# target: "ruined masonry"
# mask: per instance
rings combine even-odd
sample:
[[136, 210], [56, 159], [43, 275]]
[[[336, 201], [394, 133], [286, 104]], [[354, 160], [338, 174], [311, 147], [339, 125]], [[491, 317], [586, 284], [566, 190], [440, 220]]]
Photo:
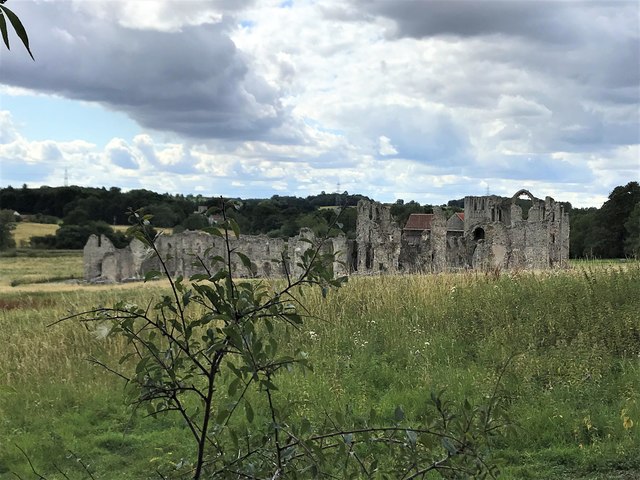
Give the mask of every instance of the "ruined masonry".
[[[356, 240], [348, 240], [343, 236], [325, 240], [322, 247], [324, 253], [336, 253], [336, 261], [333, 266], [334, 274], [431, 273], [472, 269], [542, 269], [565, 266], [569, 256], [569, 219], [561, 204], [548, 197], [543, 200], [536, 198], [528, 190], [521, 190], [510, 198], [495, 196], [469, 196], [464, 198], [464, 213], [456, 213], [449, 218], [436, 206], [433, 214], [412, 214], [403, 228], [392, 218], [390, 207], [376, 202], [360, 201], [357, 207]], [[285, 239], [246, 235], [231, 239], [231, 247], [249, 257], [253, 261], [251, 272], [243, 266], [237, 256], [232, 257], [232, 268], [237, 276], [282, 277], [288, 272], [293, 276], [299, 275], [298, 258], [309, 246], [308, 240], [317, 241], [310, 229], [303, 229], [298, 236]], [[85, 280], [93, 282], [119, 282], [143, 279], [145, 272], [159, 269], [159, 262], [141, 242], [135, 239], [124, 249], [116, 249], [106, 236], [91, 236], [84, 248]], [[157, 237], [156, 245], [170, 272], [187, 277], [205, 271], [197, 258], [203, 257], [207, 248], [210, 256], [218, 255], [227, 259], [223, 239], [198, 231], [188, 231], [180, 234]], [[532, 202], [528, 212], [523, 212], [517, 201], [522, 195]]]

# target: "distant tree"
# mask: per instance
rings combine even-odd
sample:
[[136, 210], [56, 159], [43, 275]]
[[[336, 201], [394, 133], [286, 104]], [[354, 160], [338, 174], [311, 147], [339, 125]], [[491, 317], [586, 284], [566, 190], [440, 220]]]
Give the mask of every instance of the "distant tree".
[[208, 227], [209, 223], [207, 219], [204, 215], [197, 213], [192, 213], [183, 221], [181, 225], [183, 229], [190, 230], [197, 230]]
[[83, 224], [64, 224], [56, 231], [55, 235], [40, 236], [32, 237], [31, 242], [32, 247], [37, 248], [72, 249], [82, 249], [91, 235], [105, 235], [113, 243], [116, 248], [122, 248], [127, 245], [129, 241], [122, 232], [114, 231], [112, 227], [106, 223], [101, 221], [95, 222], [87, 222]]
[[637, 202], [630, 214], [625, 224], [626, 234], [624, 249], [626, 255], [640, 258], [640, 202]]
[[12, 231], [15, 229], [16, 223], [14, 212], [11, 210], [4, 209], [0, 211], [0, 250], [5, 250], [11, 248], [15, 248], [15, 241], [12, 236]]
[[420, 203], [416, 202], [412, 200], [403, 204], [395, 204], [391, 206], [391, 214], [395, 219], [398, 224], [402, 227], [406, 224], [407, 220], [411, 214], [416, 213], [433, 213], [433, 209], [430, 205], [421, 206]]
[[84, 207], [79, 206], [72, 209], [68, 214], [64, 216], [63, 221], [64, 225], [68, 226], [71, 225], [83, 225], [92, 220], [89, 213]]
[[603, 205], [596, 217], [596, 221], [594, 227], [594, 247], [597, 251], [599, 256], [603, 258], [620, 258], [624, 256], [627, 233], [625, 225], [632, 211], [640, 200], [640, 185], [637, 181], [633, 181], [624, 186], [617, 186], [611, 193], [608, 200]]
[[464, 198], [461, 199], [451, 200], [448, 201], [447, 206], [452, 207], [456, 207], [460, 209], [464, 209]]
[[573, 209], [570, 219], [570, 257], [575, 258], [591, 257], [594, 255], [593, 248], [594, 245], [593, 240], [594, 228], [598, 209], [593, 207], [584, 209]]
[[156, 227], [167, 228], [173, 227], [179, 222], [179, 216], [169, 203], [156, 203], [148, 206], [144, 210], [153, 216], [151, 220], [151, 224]]

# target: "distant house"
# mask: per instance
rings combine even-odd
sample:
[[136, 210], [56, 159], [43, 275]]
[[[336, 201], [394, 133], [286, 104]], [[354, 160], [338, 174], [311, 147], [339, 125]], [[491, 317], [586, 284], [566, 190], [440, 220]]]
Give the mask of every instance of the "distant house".
[[414, 213], [409, 216], [403, 230], [403, 237], [410, 243], [419, 242], [423, 234], [431, 231], [431, 225], [435, 214], [420, 214]]
[[447, 232], [460, 232], [460, 233], [464, 232], [464, 215], [463, 211], [458, 213], [455, 213], [448, 219], [447, 224]]
[[209, 207], [205, 206], [198, 206], [196, 211], [194, 213], [203, 215], [207, 218], [209, 225], [213, 225], [215, 224], [223, 221], [223, 216], [220, 214], [213, 214], [207, 215], [207, 210], [208, 212]]
[[[418, 241], [425, 233], [430, 234], [432, 223], [434, 218], [434, 214], [417, 214], [415, 213], [410, 215], [403, 229], [403, 235], [409, 242]], [[450, 233], [464, 232], [464, 213], [460, 212], [461, 213], [454, 213], [447, 221], [446, 231]]]

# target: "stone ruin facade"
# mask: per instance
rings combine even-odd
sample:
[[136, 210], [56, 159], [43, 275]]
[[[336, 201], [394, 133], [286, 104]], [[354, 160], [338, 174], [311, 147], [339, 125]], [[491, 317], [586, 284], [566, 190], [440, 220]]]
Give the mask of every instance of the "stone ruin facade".
[[[392, 217], [390, 207], [376, 202], [360, 201], [357, 207], [356, 240], [348, 240], [343, 236], [323, 240], [322, 252], [335, 254], [334, 275], [397, 273], [432, 273], [463, 270], [542, 269], [565, 266], [569, 256], [569, 218], [562, 205], [551, 198], [538, 199], [525, 189], [510, 198], [495, 196], [467, 196], [464, 200], [464, 213], [457, 213], [447, 218], [441, 208], [435, 207], [433, 214], [412, 214], [403, 228]], [[287, 239], [272, 238], [264, 235], [244, 235], [239, 238], [231, 237], [231, 248], [246, 255], [253, 263], [249, 271], [235, 254], [231, 258], [232, 269], [237, 276], [271, 277], [298, 276], [301, 272], [298, 264], [302, 254], [310, 245], [306, 240], [317, 241], [310, 229], [303, 229], [298, 236]], [[116, 249], [106, 236], [91, 236], [84, 249], [85, 280], [93, 282], [119, 282], [142, 279], [147, 271], [159, 269], [160, 263], [141, 242], [135, 239], [126, 248]], [[187, 277], [205, 271], [198, 259], [207, 255], [227, 257], [223, 239], [198, 231], [187, 231], [180, 234], [159, 236], [155, 244], [171, 274]], [[526, 213], [516, 201], [524, 195], [532, 204]]]
[[[495, 196], [467, 196], [464, 200], [464, 211], [447, 218], [441, 208], [435, 207], [433, 214], [412, 214], [404, 227], [400, 227], [391, 217], [390, 208], [376, 203], [364, 202], [358, 205], [357, 235], [355, 252], [358, 257], [351, 262], [352, 270], [361, 273], [401, 272], [414, 273], [432, 273], [463, 270], [542, 269], [565, 266], [569, 257], [569, 217], [562, 204], [547, 196], [544, 200], [536, 198], [528, 190], [520, 190], [511, 198]], [[525, 215], [517, 200], [524, 195], [532, 203]]]
[[[300, 264], [302, 254], [310, 247], [309, 241], [315, 242], [316, 238], [310, 229], [302, 229], [299, 235], [288, 239], [272, 238], [265, 235], [243, 235], [238, 238], [230, 234], [230, 248], [247, 256], [252, 261], [250, 270], [243, 265], [239, 256], [231, 254], [231, 267], [234, 274], [240, 277], [284, 277], [288, 274], [292, 277], [298, 277], [302, 272]], [[86, 281], [97, 283], [115, 283], [140, 280], [144, 278], [145, 273], [154, 270], [161, 271], [161, 265], [157, 256], [139, 240], [135, 239], [125, 248], [115, 248], [110, 240], [105, 236], [92, 235], [84, 248], [84, 277]], [[228, 258], [225, 242], [222, 238], [199, 231], [186, 231], [179, 234], [158, 236], [154, 244], [172, 276], [181, 275], [186, 278], [205, 271], [201, 259], [208, 268], [207, 258], [218, 256], [223, 257], [226, 266]], [[342, 260], [349, 247], [345, 236], [323, 240], [321, 253], [336, 253], [336, 260], [332, 266], [334, 275], [343, 275], [348, 273]]]

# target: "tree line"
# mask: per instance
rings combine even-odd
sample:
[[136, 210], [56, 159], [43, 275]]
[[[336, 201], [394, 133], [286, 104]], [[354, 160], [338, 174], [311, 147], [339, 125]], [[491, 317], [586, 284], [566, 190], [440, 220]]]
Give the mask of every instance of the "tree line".
[[570, 253], [572, 258], [609, 258], [640, 257], [640, 184], [635, 180], [623, 186], [618, 186], [614, 188], [601, 208], [576, 208], [571, 210], [570, 215], [571, 234], [570, 239]]
[[[20, 188], [7, 187], [0, 189], [0, 209], [18, 212], [22, 217], [36, 222], [62, 224], [55, 235], [32, 238], [32, 246], [47, 248], [82, 248], [90, 234], [105, 234], [118, 246], [123, 246], [127, 241], [122, 233], [113, 230], [112, 225], [128, 225], [127, 211], [142, 209], [153, 216], [150, 224], [155, 228], [171, 228], [176, 232], [207, 227], [210, 221], [205, 213], [218, 199], [200, 195], [162, 194], [143, 189], [137, 189], [124, 192], [118, 187], [98, 188], [74, 186], [29, 188], [25, 185]], [[339, 230], [329, 230], [338, 212], [337, 206], [343, 207], [340, 220], [341, 230], [349, 238], [355, 238], [356, 218], [356, 206], [359, 200], [370, 198], [357, 194], [344, 193], [322, 193], [305, 197], [275, 195], [267, 199], [235, 199], [241, 208], [229, 213], [245, 234], [264, 234], [274, 237], [292, 237], [302, 228], [309, 228], [319, 235], [337, 235]], [[572, 258], [617, 258], [640, 255], [640, 185], [635, 181], [615, 188], [601, 208], [572, 208], [570, 203], [563, 204], [570, 214], [571, 234], [570, 252]], [[411, 213], [432, 213], [434, 207], [413, 201], [406, 202], [399, 200], [391, 206], [391, 213], [402, 226]], [[0, 248], [11, 247], [10, 235], [12, 215], [5, 212], [0, 218]], [[450, 200], [444, 208], [448, 216], [463, 209], [463, 199]]]

